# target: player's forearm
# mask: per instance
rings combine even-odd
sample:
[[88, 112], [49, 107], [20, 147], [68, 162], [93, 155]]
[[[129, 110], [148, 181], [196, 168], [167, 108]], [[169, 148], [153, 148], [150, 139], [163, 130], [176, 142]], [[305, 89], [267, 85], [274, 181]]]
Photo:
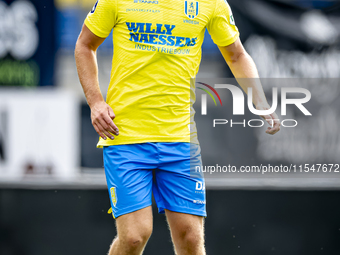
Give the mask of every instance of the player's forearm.
[[78, 72], [79, 79], [85, 94], [88, 103], [91, 108], [96, 102], [104, 101], [103, 97], [100, 90], [98, 78], [98, 71], [96, 53], [95, 51], [87, 46], [82, 44], [78, 42], [76, 46], [75, 52], [75, 56], [76, 64]]
[[256, 105], [262, 104], [266, 104], [267, 102], [260, 80], [256, 66], [253, 60], [247, 52], [244, 52], [237, 57], [234, 61], [228, 61], [228, 64], [232, 72], [240, 85], [245, 92], [248, 93], [248, 87], [252, 88], [253, 96], [253, 103]]

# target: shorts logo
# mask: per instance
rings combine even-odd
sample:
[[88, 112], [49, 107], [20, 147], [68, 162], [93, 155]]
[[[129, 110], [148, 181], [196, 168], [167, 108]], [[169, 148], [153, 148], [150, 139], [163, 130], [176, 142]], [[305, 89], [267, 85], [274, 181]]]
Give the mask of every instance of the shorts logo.
[[196, 191], [201, 191], [205, 190], [205, 183], [200, 181], [197, 181], [196, 184]]
[[197, 1], [189, 0], [185, 0], [184, 3], [184, 11], [186, 15], [189, 19], [193, 19], [197, 17], [199, 13], [199, 2]]
[[110, 187], [111, 200], [114, 207], [116, 207], [117, 199], [116, 191], [116, 187], [112, 187], [111, 189]]
[[198, 204], [206, 204], [206, 202], [205, 201], [197, 200], [193, 200], [193, 203]]
[[100, 0], [97, 0], [97, 1], [93, 7], [91, 11], [91, 13], [94, 13], [98, 4], [98, 1]]

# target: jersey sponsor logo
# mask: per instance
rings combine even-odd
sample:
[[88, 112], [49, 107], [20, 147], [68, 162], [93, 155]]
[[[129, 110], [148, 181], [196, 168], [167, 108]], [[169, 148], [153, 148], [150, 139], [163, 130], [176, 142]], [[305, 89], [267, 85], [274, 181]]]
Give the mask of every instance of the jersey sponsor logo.
[[199, 25], [199, 22], [195, 20], [183, 19], [183, 23], [195, 25]]
[[91, 13], [94, 13], [98, 4], [98, 1], [100, 0], [97, 0], [97, 1], [93, 7], [91, 11]]
[[197, 1], [188, 0], [184, 1], [184, 11], [186, 15], [189, 19], [193, 19], [197, 17], [199, 13], [199, 2]]
[[174, 55], [186, 55], [190, 54], [190, 49], [172, 48], [163, 47], [159, 46], [150, 46], [136, 43], [135, 45], [135, 49], [152, 52], [157, 52], [169, 54]]
[[141, 23], [130, 22], [126, 22], [127, 27], [130, 32], [130, 36], [129, 40], [133, 42], [154, 45], [159, 45], [180, 47], [184, 47], [186, 46], [191, 47], [196, 45], [197, 41], [197, 37], [195, 38], [182, 37], [178, 36], [173, 36], [173, 31], [176, 27], [175, 25], [165, 24]]
[[116, 187], [111, 187], [110, 189], [111, 199], [113, 206], [116, 207], [117, 202]]
[[154, 4], [158, 4], [158, 1], [146, 0], [134, 0], [134, 3], [139, 3]]
[[149, 9], [133, 8], [128, 8], [127, 7], [126, 12], [141, 12], [156, 13], [160, 13], [161, 11], [159, 10]]

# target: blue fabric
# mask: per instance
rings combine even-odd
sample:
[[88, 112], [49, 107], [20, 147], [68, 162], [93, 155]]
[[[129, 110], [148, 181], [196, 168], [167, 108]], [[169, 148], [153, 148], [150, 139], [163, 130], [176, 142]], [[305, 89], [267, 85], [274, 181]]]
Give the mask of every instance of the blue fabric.
[[[164, 213], [164, 209], [193, 215], [206, 216], [205, 195], [205, 184], [202, 174], [190, 174], [190, 168], [193, 172], [196, 166], [201, 166], [201, 158], [199, 145], [187, 143], [143, 143], [139, 144], [117, 145], [104, 147], [104, 164], [107, 184], [110, 195], [113, 216], [117, 217], [152, 205], [152, 192], [160, 213]], [[115, 194], [113, 199], [111, 189]]]

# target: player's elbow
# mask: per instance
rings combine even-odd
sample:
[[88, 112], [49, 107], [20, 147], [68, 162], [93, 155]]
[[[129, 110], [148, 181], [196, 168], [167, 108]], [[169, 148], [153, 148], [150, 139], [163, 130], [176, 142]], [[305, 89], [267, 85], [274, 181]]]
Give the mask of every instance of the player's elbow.
[[77, 44], [79, 43], [77, 42], [75, 47], [74, 54], [74, 55], [76, 62], [83, 53], [81, 45]]
[[74, 53], [74, 55], [76, 58], [79, 53], [80, 53], [81, 49], [79, 42], [79, 39], [78, 39], [75, 46]]
[[92, 51], [91, 47], [90, 47], [83, 42], [82, 41], [79, 37], [78, 39], [75, 46], [74, 55], [76, 59], [77, 57], [78, 56], [85, 55], [90, 52]]
[[76, 54], [80, 51], [84, 50], [85, 48], [85, 46], [84, 41], [83, 43], [81, 37], [78, 37], [78, 38], [75, 45], [75, 54]]
[[235, 65], [235, 64], [240, 62], [245, 59], [250, 58], [249, 54], [244, 50], [243, 50], [241, 51], [240, 51], [236, 53], [231, 57], [230, 58], [227, 62], [228, 62], [228, 65]]

